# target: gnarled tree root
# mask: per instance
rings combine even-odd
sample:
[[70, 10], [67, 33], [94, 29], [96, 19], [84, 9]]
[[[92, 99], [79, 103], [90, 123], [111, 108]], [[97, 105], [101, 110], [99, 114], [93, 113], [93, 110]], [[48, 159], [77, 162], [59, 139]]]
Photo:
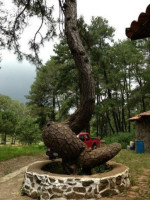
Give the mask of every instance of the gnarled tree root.
[[93, 168], [97, 166], [105, 163], [111, 159], [118, 154], [118, 153], [121, 149], [121, 145], [118, 143], [114, 143], [107, 146], [100, 148], [98, 148], [94, 150], [90, 150], [86, 148], [80, 155], [78, 159], [79, 166], [80, 165], [83, 169], [84, 171], [88, 171]]
[[77, 137], [75, 133], [73, 133], [71, 129], [67, 125], [63, 123], [49, 122], [45, 128], [44, 129], [43, 134], [43, 138], [45, 145], [49, 147], [53, 150], [58, 153], [61, 158], [66, 161], [71, 162], [77, 159], [79, 155], [83, 152], [86, 147], [84, 143], [80, 140]]
[[96, 166], [105, 163], [109, 160], [113, 158], [121, 149], [121, 145], [117, 143], [112, 144], [105, 147], [96, 149], [92, 151], [92, 150], [87, 148], [85, 144], [78, 138], [77, 137], [75, 133], [73, 133], [71, 129], [66, 124], [62, 123], [57, 123], [51, 122], [49, 123], [48, 123], [43, 132], [43, 137], [45, 144], [51, 148], [56, 152], [57, 152], [62, 159], [63, 161], [63, 166], [67, 174], [76, 173], [77, 169], [75, 168], [79, 167], [83, 169], [85, 171], [89, 171]]

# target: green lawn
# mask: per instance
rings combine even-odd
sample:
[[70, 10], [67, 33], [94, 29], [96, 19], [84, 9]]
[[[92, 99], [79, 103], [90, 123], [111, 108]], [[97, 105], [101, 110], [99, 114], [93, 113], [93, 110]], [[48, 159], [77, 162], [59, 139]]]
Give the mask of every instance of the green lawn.
[[134, 151], [128, 150], [122, 150], [116, 157], [112, 159], [112, 160], [116, 162], [121, 163], [129, 167], [130, 171], [131, 178], [130, 176], [131, 185], [136, 185], [136, 181], [137, 177], [141, 176], [143, 173], [144, 169], [150, 169], [150, 153], [143, 153], [139, 154]]
[[136, 151], [127, 150], [123, 150], [114, 158], [112, 159], [115, 161], [121, 163], [129, 167], [131, 172], [133, 172], [137, 173], [143, 169], [143, 168], [150, 169], [150, 153], [141, 153], [141, 154], [134, 152]]
[[26, 155], [30, 156], [29, 155], [33, 156], [31, 155], [39, 155], [45, 152], [45, 146], [43, 145], [29, 145], [31, 146], [25, 145], [19, 146], [15, 146], [3, 145], [5, 146], [0, 146], [0, 162], [6, 160], [8, 160], [12, 158], [20, 156]]

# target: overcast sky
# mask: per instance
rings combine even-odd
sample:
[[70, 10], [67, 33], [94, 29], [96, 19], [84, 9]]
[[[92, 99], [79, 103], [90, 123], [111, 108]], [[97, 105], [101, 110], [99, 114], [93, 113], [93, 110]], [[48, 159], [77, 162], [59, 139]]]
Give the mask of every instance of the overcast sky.
[[[137, 20], [140, 13], [145, 11], [150, 2], [149, 0], [91, 0], [78, 0], [78, 16], [82, 15], [87, 23], [90, 23], [91, 17], [94, 16], [101, 16], [108, 20], [110, 26], [114, 27], [116, 31], [115, 32], [115, 40], [121, 40], [126, 39], [125, 28], [129, 27], [133, 20]], [[24, 95], [28, 94], [30, 87], [34, 80], [35, 74], [35, 66], [31, 65], [26, 61], [18, 63], [14, 54], [4, 50], [3, 55], [3, 60], [1, 64], [2, 69], [0, 71], [0, 93], [9, 96], [14, 99], [20, 100], [21, 102], [25, 102]], [[50, 55], [53, 55], [53, 46], [54, 42], [46, 44], [44, 48], [42, 49], [40, 54], [42, 58], [44, 64], [50, 57]], [[55, 9], [55, 17], [59, 16], [58, 13], [58, 0], [51, 0], [50, 2], [56, 5], [57, 9]], [[32, 27], [31, 25], [26, 34], [26, 39], [28, 36], [28, 32], [30, 36], [32, 32]], [[6, 1], [7, 7], [11, 7], [10, 0]], [[35, 24], [32, 25], [35, 26]]]

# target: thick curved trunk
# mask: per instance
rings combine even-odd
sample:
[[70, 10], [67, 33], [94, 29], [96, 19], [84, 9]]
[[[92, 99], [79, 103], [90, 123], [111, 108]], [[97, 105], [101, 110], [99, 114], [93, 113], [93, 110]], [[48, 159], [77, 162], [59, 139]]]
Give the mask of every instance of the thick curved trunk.
[[72, 115], [70, 117], [66, 122], [60, 123], [56, 123], [52, 122], [48, 123], [43, 132], [43, 138], [46, 146], [50, 147], [59, 154], [60, 157], [62, 157], [64, 168], [67, 174], [75, 173], [78, 166], [86, 170], [90, 171], [90, 169], [98, 165], [106, 162], [115, 156], [121, 149], [121, 145], [117, 144], [114, 144], [104, 148], [97, 149], [93, 151], [89, 150], [81, 140], [75, 135], [86, 128], [92, 116], [94, 108], [95, 92], [94, 81], [92, 73], [92, 69], [88, 58], [79, 36], [77, 25], [76, 0], [65, 0], [64, 8], [65, 20], [65, 31], [67, 39], [68, 44], [72, 54], [77, 68], [79, 73], [80, 86], [81, 94], [81, 98], [80, 105], [76, 112]]
[[105, 163], [109, 160], [113, 158], [121, 149], [121, 145], [116, 143], [110, 145], [105, 147], [96, 149], [94, 150], [88, 149], [84, 143], [79, 139], [77, 137], [75, 133], [73, 133], [71, 129], [66, 124], [62, 123], [49, 122], [45, 128], [44, 129], [43, 134], [43, 138], [46, 146], [50, 146], [53, 150], [59, 154], [63, 161], [63, 165], [66, 172], [68, 174], [76, 173], [76, 169], [81, 167], [84, 171], [88, 171], [88, 172], [94, 167], [101, 164]]
[[90, 150], [86, 148], [80, 155], [78, 158], [78, 162], [81, 167], [86, 171], [91, 169], [97, 166], [107, 162], [107, 161], [111, 160], [114, 156], [118, 154], [118, 153], [121, 149], [121, 145], [117, 143], [114, 143], [107, 146], [100, 148], [98, 148], [94, 150]]
[[76, 160], [81, 153], [82, 152], [83, 152], [85, 148], [85, 144], [80, 140], [77, 138], [76, 134], [72, 132], [72, 131], [68, 126], [63, 123], [61, 123], [49, 122], [45, 128], [44, 127], [43, 136], [44, 142], [46, 146], [50, 147], [56, 152], [57, 152], [62, 159], [71, 162], [72, 160]]
[[95, 96], [95, 89], [93, 76], [92, 72], [92, 68], [89, 61], [88, 57], [82, 44], [82, 42], [80, 38], [78, 29], [77, 24], [77, 17], [76, 0], [66, 0], [64, 5], [65, 23], [65, 32], [67, 39], [68, 44], [74, 59], [76, 67], [77, 67], [79, 73], [79, 77], [81, 94], [81, 102], [79, 107], [76, 112], [72, 115], [70, 117], [68, 120], [68, 124], [72, 130], [73, 132], [78, 133], [85, 128], [86, 128], [92, 116], [94, 108]]

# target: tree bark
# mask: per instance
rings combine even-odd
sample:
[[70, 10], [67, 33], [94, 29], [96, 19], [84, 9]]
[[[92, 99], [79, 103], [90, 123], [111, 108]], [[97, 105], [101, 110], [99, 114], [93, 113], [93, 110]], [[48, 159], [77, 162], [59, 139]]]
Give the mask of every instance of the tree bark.
[[95, 89], [93, 76], [92, 72], [92, 68], [89, 62], [89, 60], [81, 41], [77, 25], [77, 8], [76, 0], [66, 0], [64, 5], [65, 23], [65, 32], [67, 39], [68, 44], [74, 59], [76, 67], [77, 67], [79, 75], [80, 88], [81, 92], [81, 100], [80, 105], [76, 112], [72, 115], [70, 117], [68, 120], [68, 123], [73, 132], [77, 133], [77, 134], [86, 127], [90, 120], [92, 116], [94, 108], [95, 98]]
[[[113, 158], [121, 149], [121, 145], [117, 143], [112, 144], [103, 148], [98, 148], [94, 150], [88, 149], [84, 143], [79, 139], [77, 138], [76, 134], [72, 132], [72, 131], [66, 124], [53, 122], [49, 122], [45, 128], [43, 132], [43, 138], [46, 146], [51, 147], [51, 149], [58, 153], [61, 158], [62, 158], [64, 168], [67, 174], [74, 173], [76, 173], [76, 169], [80, 167], [81, 168], [85, 171], [90, 171], [92, 168], [104, 163]], [[76, 167], [72, 168], [73, 164]]]
[[62, 123], [49, 122], [45, 128], [44, 129], [43, 134], [43, 138], [46, 146], [50, 147], [51, 148], [56, 152], [57, 152], [62, 159], [67, 161], [68, 160], [69, 162], [73, 160], [76, 160], [80, 154], [85, 148], [85, 144], [80, 140], [77, 138], [76, 134], [72, 132], [72, 131], [66, 124]]
[[[46, 146], [50, 147], [53, 150], [58, 153], [62, 160], [63, 165], [66, 173], [70, 174], [76, 172], [75, 168], [81, 167], [86, 170], [90, 170], [91, 168], [103, 163], [107, 161], [117, 154], [120, 151], [121, 147], [119, 144], [115, 144], [104, 148], [105, 149], [96, 149], [93, 151], [89, 150], [86, 145], [75, 135], [87, 127], [92, 116], [94, 108], [95, 92], [94, 81], [92, 73], [92, 68], [89, 62], [87, 55], [80, 39], [80, 38], [77, 26], [76, 0], [66, 0], [63, 6], [65, 17], [65, 31], [67, 39], [68, 44], [72, 54], [77, 68], [79, 73], [80, 86], [81, 92], [81, 98], [80, 105], [76, 112], [72, 115], [70, 117], [67, 121], [61, 123], [57, 123], [53, 122], [48, 123], [43, 132], [43, 138]], [[75, 165], [75, 167], [72, 166]]]
[[54, 92], [53, 91], [52, 104], [52, 109], [51, 118], [54, 122], [55, 120], [55, 111], [56, 97]]
[[88, 171], [98, 165], [100, 165], [107, 162], [107, 161], [111, 159], [116, 155], [117, 155], [121, 148], [121, 145], [117, 143], [114, 143], [104, 147], [93, 150], [88, 149], [86, 148], [80, 155], [78, 159], [79, 165], [84, 169], [82, 170]]

